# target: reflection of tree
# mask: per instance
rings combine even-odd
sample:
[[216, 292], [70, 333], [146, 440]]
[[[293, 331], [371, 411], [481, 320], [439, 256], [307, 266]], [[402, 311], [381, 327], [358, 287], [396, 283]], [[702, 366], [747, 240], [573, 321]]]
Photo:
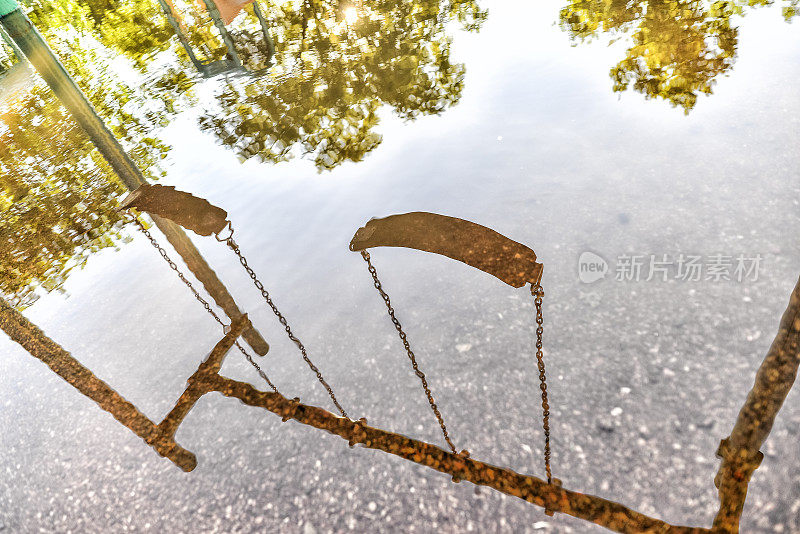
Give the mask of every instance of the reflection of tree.
[[[34, 288], [40, 285], [48, 290], [62, 285], [72, 268], [83, 263], [91, 252], [114, 244], [121, 228], [120, 216], [115, 210], [116, 198], [121, 191], [114, 174], [77, 125], [48, 89], [38, 85], [21, 96], [5, 99], [0, 115], [0, 275], [0, 291], [22, 306], [29, 304], [36, 298]], [[146, 175], [156, 179], [161, 172], [157, 165], [169, 149], [152, 135], [154, 129], [164, 124], [175, 110], [175, 90], [186, 86], [185, 74], [169, 69], [147, 87], [130, 86], [113, 79], [101, 50], [95, 52], [78, 47], [77, 41], [57, 38], [50, 34], [56, 27], [45, 26], [41, 29], [101, 115]]]
[[798, 15], [798, 11], [800, 8], [800, 0], [789, 0], [782, 9], [784, 16], [787, 21], [792, 18]]
[[14, 64], [14, 51], [0, 38], [0, 77]]
[[32, 9], [29, 16], [35, 25], [50, 37], [57, 38], [56, 33], [52, 30], [70, 28], [84, 34], [89, 34], [103, 45], [123, 54], [138, 67], [142, 68], [148, 60], [156, 54], [169, 48], [172, 31], [155, 0], [70, 0], [54, 2], [46, 0], [28, 0], [23, 2]]
[[[344, 161], [357, 161], [381, 142], [375, 131], [378, 109], [386, 102], [403, 118], [440, 113], [459, 99], [463, 86], [464, 66], [450, 62], [450, 40], [444, 29], [454, 19], [468, 29], [477, 29], [487, 15], [471, 0], [381, 1], [357, 8], [361, 17], [346, 23], [338, 2], [317, 0], [296, 6], [269, 7], [270, 29], [278, 47], [271, 78], [231, 78], [217, 98], [221, 113], [203, 115], [200, 124], [245, 156], [275, 162], [287, 159], [296, 147], [313, 156], [319, 168], [331, 168]], [[0, 121], [0, 291], [22, 306], [36, 300], [35, 287], [55, 288], [62, 286], [72, 268], [85, 262], [90, 252], [113, 245], [121, 235], [122, 224], [114, 200], [123, 192], [111, 170], [48, 89], [39, 86], [15, 100], [4, 99]], [[188, 60], [152, 73], [147, 66], [158, 51], [174, 54], [176, 43], [157, 2], [146, 0], [68, 0], [63, 2], [27, 1], [31, 17], [103, 118], [146, 175], [155, 179], [161, 172], [157, 164], [169, 149], [153, 135], [178, 111], [177, 103], [194, 87]], [[269, 50], [259, 35], [260, 23], [249, 7], [231, 31], [244, 65], [264, 67]], [[215, 59], [224, 50], [201, 9], [196, 25], [187, 24], [187, 36], [208, 59]], [[122, 82], [118, 74], [106, 68], [113, 57], [126, 58], [148, 82]]]
[[114, 181], [109, 180], [110, 171], [92, 150], [87, 140], [50, 94], [41, 88], [36, 88], [13, 108], [13, 114], [6, 114], [0, 127], [0, 208], [4, 212], [0, 224], [0, 291], [24, 305], [35, 299], [33, 288], [40, 283], [49, 290], [62, 284], [72, 267], [83, 262], [90, 252], [111, 244], [110, 239], [119, 227], [119, 217], [114, 211], [116, 195], [121, 191]]
[[374, 129], [378, 122], [377, 110], [385, 103], [403, 118], [412, 119], [421, 114], [438, 114], [459, 100], [463, 87], [464, 66], [450, 62], [450, 40], [445, 30], [449, 20], [457, 20], [468, 29], [477, 29], [486, 17], [474, 0], [447, 2], [435, 0], [368, 2], [348, 14], [357, 13], [359, 18], [348, 22], [338, 1], [325, 0], [306, 3], [298, 10], [290, 6], [272, 7], [269, 13], [278, 51], [270, 78], [229, 80], [217, 98], [221, 111], [206, 113], [200, 120], [201, 127], [214, 133], [226, 145], [233, 147], [243, 159], [255, 157], [263, 161], [280, 162], [291, 157], [295, 148], [312, 157], [319, 169], [330, 169], [345, 161], [358, 161], [382, 141]]
[[[731, 26], [731, 17], [742, 14], [744, 6], [769, 5], [771, 0], [727, 1], [706, 2], [701, 0], [640, 0], [633, 3], [621, 0], [573, 0], [560, 12], [561, 25], [575, 41], [587, 41], [605, 32], [615, 36], [630, 33], [632, 43], [624, 59], [611, 69], [614, 91], [619, 92], [632, 88], [650, 98], [663, 98], [688, 113], [695, 104], [700, 93], [710, 94], [716, 77], [728, 71], [733, 66], [738, 38], [738, 28]], [[794, 14], [792, 6], [796, 7], [796, 0], [790, 0], [783, 14], [790, 19]]]

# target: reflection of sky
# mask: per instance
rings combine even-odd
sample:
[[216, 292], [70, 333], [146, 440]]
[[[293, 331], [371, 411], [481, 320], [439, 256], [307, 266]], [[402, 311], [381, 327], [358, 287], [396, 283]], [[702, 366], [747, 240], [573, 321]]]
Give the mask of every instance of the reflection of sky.
[[[436, 441], [435, 429], [416, 430], [417, 419], [430, 423], [421, 396], [400, 413], [378, 392], [361, 400], [364, 383], [392, 389], [394, 379], [418, 393], [359, 257], [346, 249], [353, 232], [371, 217], [416, 210], [432, 211], [478, 221], [534, 248], [545, 265], [546, 312], [552, 369], [557, 471], [570, 488], [599, 493], [669, 520], [708, 525], [715, 500], [712, 483], [717, 441], [729, 430], [757, 364], [768, 346], [800, 264], [797, 235], [800, 108], [795, 81], [800, 78], [800, 34], [772, 8], [754, 9], [741, 21], [737, 59], [729, 76], [718, 78], [712, 97], [701, 97], [689, 116], [661, 101], [646, 101], [638, 93], [613, 94], [608, 71], [624, 55], [624, 43], [573, 46], [555, 24], [560, 4], [494, 2], [482, 33], [456, 36], [453, 57], [468, 66], [461, 103], [441, 115], [406, 123], [386, 114], [379, 128], [385, 141], [360, 164], [349, 163], [319, 175], [310, 160], [272, 166], [238, 162], [235, 155], [198, 131], [195, 118], [187, 113], [168, 128], [163, 139], [174, 146], [166, 183], [207, 198], [229, 211], [242, 249], [315, 358], [349, 405], [356, 405], [378, 424]], [[219, 333], [148, 245], [138, 239], [120, 252], [104, 251], [66, 283], [69, 298], [48, 295], [25, 314], [154, 418], [165, 411], [202, 354], [212, 346]], [[482, 411], [476, 412], [463, 400], [470, 385], [485, 378], [468, 368], [451, 371], [452, 344], [468, 341], [494, 355], [529, 349], [526, 296], [453, 262], [404, 251], [379, 250], [372, 257], [418, 346], [443, 348], [448, 356], [426, 363], [445, 402], [466, 404], [448, 412], [453, 433], [478, 440], [472, 456], [529, 471], [539, 458], [521, 457], [518, 440], [479, 439], [471, 421], [495, 418], [522, 432], [535, 449], [540, 435], [527, 430], [535, 400], [521, 393], [508, 413], [479, 396]], [[587, 248], [612, 259], [623, 252], [764, 254], [766, 271], [758, 284], [642, 284], [634, 287], [608, 280], [585, 288], [575, 278], [575, 259]], [[80, 405], [88, 422], [76, 419], [73, 394], [17, 348], [0, 340], [5, 357], [0, 364], [0, 390], [13, 393], [0, 412], [0, 423], [9, 423], [18, 409], [26, 425], [43, 425], [63, 419], [81, 427], [106, 416]], [[275, 381], [326, 407], [326, 402], [227, 251], [211, 239], [193, 239], [273, 345]], [[788, 456], [766, 459], [745, 510], [748, 532], [757, 532], [769, 498], [788, 516], [788, 500], [774, 496], [800, 478], [796, 443], [787, 432], [798, 416], [796, 390], [780, 415], [771, 443]], [[664, 443], [647, 443], [657, 453], [645, 460], [593, 435], [596, 415], [616, 405], [644, 420]], [[685, 494], [697, 497], [691, 506], [677, 493], [667, 500], [663, 485], [639, 487], [612, 465], [582, 465], [575, 444], [595, 457], [644, 462], [645, 473], [689, 472]], [[183, 443], [201, 458], [195, 483], [211, 488], [233, 461], [208, 465], [214, 437], [205, 446]], [[672, 418], [704, 410], [722, 418], [712, 432], [700, 435], [670, 427]], [[695, 388], [661, 382], [645, 387], [650, 364], [669, 367], [691, 366], [699, 376], [683, 378]], [[32, 389], [47, 384], [56, 407], [36, 422], [20, 407], [32, 397], [47, 405]], [[506, 503], [502, 509], [514, 521], [529, 523], [542, 519], [537, 511]], [[393, 360], [381, 383], [364, 359], [368, 353]], [[50, 463], [46, 450], [73, 447], [53, 436], [42, 438], [42, 456], [28, 461]], [[427, 495], [436, 500], [448, 493], [467, 500], [466, 491], [435, 482]], [[14, 434], [0, 439], [0, 449], [24, 446], [30, 439]], [[12, 477], [37, 479], [35, 464], [19, 466]], [[449, 391], [442, 376], [452, 371], [464, 380]], [[632, 401], [615, 399], [620, 385], [633, 386]], [[601, 309], [586, 307], [584, 296], [595, 293], [603, 300]], [[292, 470], [273, 474], [288, 487], [296, 481]], [[104, 463], [107, 451], [95, 443], [93, 461]], [[231, 362], [231, 375], [252, 376], [237, 362]], [[146, 449], [141, 461], [167, 469]], [[486, 529], [504, 530], [489, 514]], [[156, 501], [147, 505], [152, 514], [165, 513]], [[497, 367], [516, 365], [497, 356]], [[682, 470], [668, 458], [686, 459]], [[131, 439], [130, 451], [147, 448]], [[756, 343], [743, 341], [757, 329]], [[362, 460], [380, 466], [383, 457]], [[650, 345], [659, 332], [667, 340]], [[743, 295], [755, 302], [743, 309]], [[143, 385], [156, 376], [157, 388]], [[498, 334], [510, 323], [516, 330]], [[684, 442], [683, 453], [672, 442]]]
[[[613, 94], [607, 70], [624, 54], [623, 41], [608, 48], [603, 42], [573, 47], [553, 23], [559, 5], [547, 9], [497, 4], [480, 35], [462, 34], [455, 40], [454, 61], [465, 61], [469, 70], [461, 103], [440, 117], [423, 117], [413, 122], [398, 121], [387, 112], [379, 128], [385, 142], [359, 164], [348, 163], [333, 172], [318, 175], [307, 160], [272, 167], [250, 162], [240, 166], [232, 153], [213, 146], [210, 138], [197, 134], [194, 121], [187, 117], [170, 129], [167, 140], [175, 145], [170, 182], [223, 201], [236, 220], [264, 220], [267, 226], [282, 230], [287, 239], [278, 245], [286, 258], [308, 254], [307, 239], [318, 240], [317, 255], [347, 243], [353, 230], [369, 217], [410, 210], [428, 210], [460, 215], [497, 227], [520, 226], [518, 239], [529, 242], [558, 238], [548, 230], [557, 222], [575, 224], [562, 214], [606, 207], [612, 211], [646, 210], [663, 224], [675, 223], [673, 210], [695, 212], [695, 223], [711, 223], [726, 206], [715, 207], [714, 199], [697, 193], [716, 189], [715, 196], [732, 201], [754, 177], [766, 189], [773, 184], [776, 201], [789, 200], [781, 192], [797, 159], [796, 144], [787, 141], [798, 131], [792, 112], [798, 103], [790, 88], [797, 69], [798, 34], [772, 9], [752, 10], [741, 28], [739, 57], [730, 76], [719, 78], [712, 97], [703, 97], [689, 116], [661, 101], [646, 101], [638, 93]], [[535, 227], [521, 219], [517, 208], [536, 201], [536, 215], [551, 224]], [[341, 230], [337, 235], [325, 221], [333, 220]]]

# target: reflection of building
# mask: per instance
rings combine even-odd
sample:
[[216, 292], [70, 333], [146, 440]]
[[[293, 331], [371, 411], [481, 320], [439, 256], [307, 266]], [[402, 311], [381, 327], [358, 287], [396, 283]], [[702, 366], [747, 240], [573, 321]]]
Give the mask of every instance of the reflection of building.
[[[199, 0], [210, 18], [224, 45], [226, 52], [224, 58], [201, 58], [192, 42], [191, 29], [186, 23], [179, 9], [172, 0], [159, 0], [159, 3], [189, 58], [199, 72], [204, 76], [214, 76], [218, 74], [240, 71], [250, 72], [256, 74], [260, 73], [268, 67], [274, 54], [274, 47], [266, 19], [257, 1], [249, 0]], [[253, 69], [250, 62], [242, 57], [251, 55], [251, 51], [243, 49], [243, 43], [237, 43], [237, 35], [228, 30], [228, 26], [247, 3], [252, 3], [253, 13], [257, 19], [263, 39], [261, 46], [265, 51], [265, 59], [262, 66]], [[196, 6], [190, 4], [189, 9], [196, 11]]]

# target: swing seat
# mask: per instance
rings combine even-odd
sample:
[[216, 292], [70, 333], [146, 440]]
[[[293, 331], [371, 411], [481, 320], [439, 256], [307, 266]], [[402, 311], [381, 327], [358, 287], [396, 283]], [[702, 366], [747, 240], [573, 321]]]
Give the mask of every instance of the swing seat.
[[[357, 230], [349, 245], [350, 250], [359, 251], [366, 262], [375, 287], [382, 297], [391, 320], [400, 337], [415, 373], [419, 378], [431, 408], [441, 428], [444, 438], [454, 455], [457, 453], [424, 374], [420, 369], [403, 327], [397, 318], [389, 296], [383, 288], [367, 248], [386, 246], [409, 248], [442, 255], [461, 262], [492, 275], [516, 289], [529, 283], [537, 312], [536, 355], [541, 385], [545, 450], [544, 459], [548, 482], [552, 479], [550, 464], [549, 410], [542, 347], [542, 298], [545, 294], [540, 284], [543, 269], [533, 250], [491, 229], [466, 220], [427, 212], [412, 212], [372, 220]], [[459, 477], [453, 476], [456, 483]], [[462, 450], [465, 457], [469, 454]]]
[[122, 210], [133, 208], [168, 219], [202, 236], [218, 235], [228, 223], [226, 211], [213, 205], [206, 200], [176, 189], [172, 186], [165, 186], [158, 184], [142, 184], [122, 200], [120, 204]]
[[536, 262], [536, 255], [532, 249], [484, 226], [463, 219], [425, 212], [412, 212], [372, 219], [364, 226], [358, 229], [350, 243], [350, 251], [361, 251], [368, 248], [385, 246], [409, 248], [439, 254], [464, 263], [494, 276], [517, 289], [528, 283], [538, 286], [542, 275], [542, 264]]

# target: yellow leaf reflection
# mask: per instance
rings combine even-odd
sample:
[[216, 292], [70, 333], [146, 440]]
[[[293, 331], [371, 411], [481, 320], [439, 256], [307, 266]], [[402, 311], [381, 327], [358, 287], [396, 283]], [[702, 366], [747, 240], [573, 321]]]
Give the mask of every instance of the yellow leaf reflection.
[[[585, 42], [606, 33], [616, 39], [627, 34], [630, 44], [625, 57], [610, 70], [614, 92], [622, 92], [631, 88], [649, 98], [664, 99], [688, 113], [695, 105], [699, 94], [710, 94], [717, 78], [731, 69], [735, 60], [738, 41], [738, 28], [732, 24], [733, 16], [744, 14], [744, 8], [772, 4], [772, 0], [721, 0], [710, 2], [699, 0], [646, 0], [631, 3], [623, 0], [573, 0], [560, 12], [560, 24], [575, 42]], [[782, 12], [787, 20], [796, 14], [797, 0], [788, 0]]]

